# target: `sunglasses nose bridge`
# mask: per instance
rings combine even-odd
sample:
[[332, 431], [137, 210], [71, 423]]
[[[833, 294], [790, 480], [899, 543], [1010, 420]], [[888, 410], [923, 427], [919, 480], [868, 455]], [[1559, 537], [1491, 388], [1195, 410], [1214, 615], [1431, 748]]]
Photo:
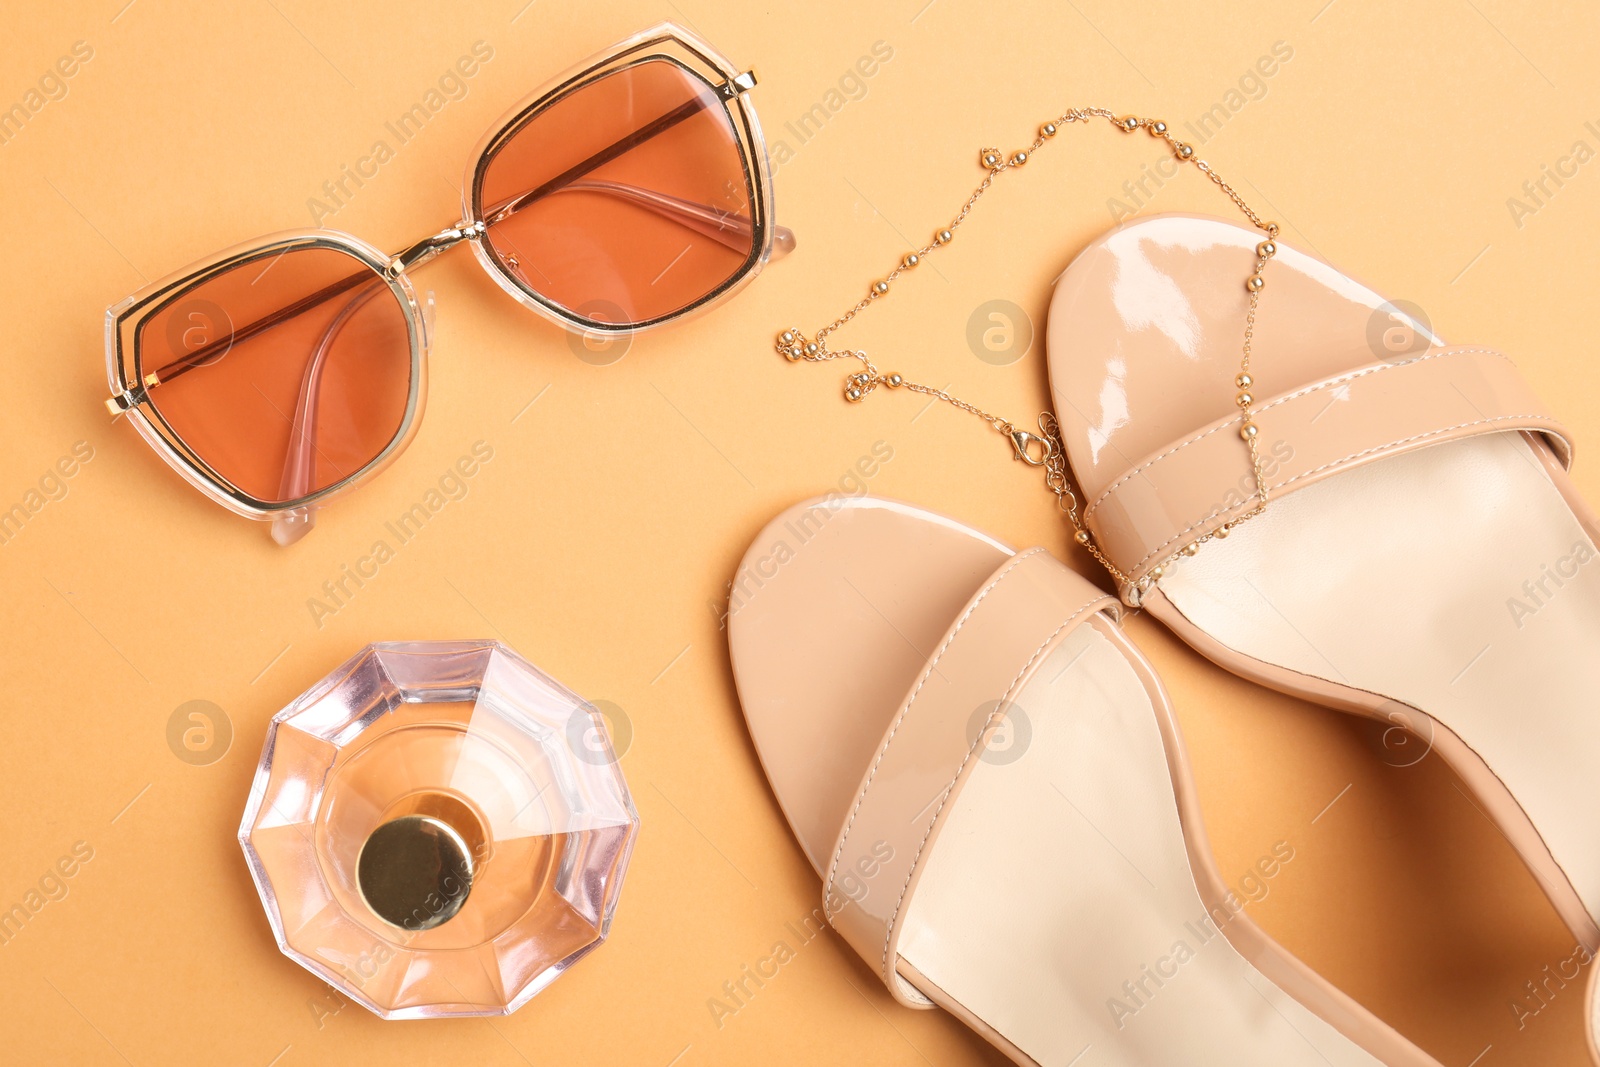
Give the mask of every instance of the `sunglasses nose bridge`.
[[469, 222], [464, 220], [435, 234], [420, 240], [393, 255], [388, 263], [386, 273], [391, 279], [429, 260], [459, 243], [482, 235], [486, 229], [486, 223], [480, 220]]

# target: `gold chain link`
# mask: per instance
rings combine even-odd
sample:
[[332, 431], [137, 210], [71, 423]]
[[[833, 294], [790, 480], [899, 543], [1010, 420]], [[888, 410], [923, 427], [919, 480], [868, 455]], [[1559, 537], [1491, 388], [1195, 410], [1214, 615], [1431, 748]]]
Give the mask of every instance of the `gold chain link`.
[[[1194, 147], [1173, 137], [1164, 121], [1116, 115], [1108, 108], [1073, 108], [1041, 126], [1031, 145], [1008, 156], [991, 147], [978, 153], [985, 175], [953, 218], [927, 244], [906, 254], [888, 274], [872, 284], [859, 302], [810, 337], [796, 327], [783, 330], [776, 339], [776, 351], [791, 361], [823, 362], [843, 358], [857, 359], [862, 369], [846, 377], [843, 394], [848, 402], [861, 402], [879, 386], [924, 394], [982, 419], [1008, 439], [1015, 458], [1044, 469], [1046, 487], [1056, 496], [1058, 506], [1073, 527], [1075, 541], [1106, 569], [1136, 604], [1139, 593], [1160, 577], [1177, 554], [1194, 555], [1201, 542], [1224, 537], [1239, 524], [1262, 513], [1268, 503], [1268, 492], [1254, 419], [1254, 381], [1250, 371], [1254, 334], [1266, 263], [1276, 254], [1277, 223], [1263, 220], [1209, 164], [1196, 156]], [[899, 277], [918, 266], [923, 258], [948, 245], [973, 208], [999, 175], [1020, 168], [1067, 124], [1096, 118], [1102, 119], [1129, 135], [1141, 129], [1165, 142], [1179, 163], [1192, 163], [1230, 199], [1265, 239], [1256, 245], [1256, 264], [1246, 280], [1248, 303], [1235, 401], [1242, 413], [1240, 435], [1246, 445], [1257, 487], [1253, 509], [1179, 549], [1136, 582], [1109, 559], [1085, 526], [1068, 467], [1058, 422], [1049, 411], [1038, 417], [1039, 435], [1017, 429], [1013, 423], [937, 388], [910, 381], [898, 373], [882, 374], [863, 349], [830, 349], [828, 337], [887, 294]]]

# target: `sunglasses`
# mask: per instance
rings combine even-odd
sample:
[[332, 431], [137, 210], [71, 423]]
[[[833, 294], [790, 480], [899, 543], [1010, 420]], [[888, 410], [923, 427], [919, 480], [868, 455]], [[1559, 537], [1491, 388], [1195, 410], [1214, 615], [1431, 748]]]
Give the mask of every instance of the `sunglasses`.
[[793, 233], [772, 223], [772, 177], [756, 114], [746, 95], [756, 83], [695, 35], [667, 22], [607, 49], [528, 97], [486, 134], [467, 168], [461, 221], [390, 256], [348, 234], [323, 229], [276, 234], [229, 249], [141, 290], [107, 311], [108, 411], [126, 415], [155, 451], [202, 492], [239, 515], [271, 522], [274, 540], [287, 546], [313, 528], [316, 509], [386, 467], [410, 443], [423, 409], [432, 314], [431, 292], [419, 300], [410, 272], [445, 250], [468, 243], [488, 274], [517, 301], [568, 329], [595, 336], [631, 334], [707, 310], [750, 282], [768, 260], [794, 248]]

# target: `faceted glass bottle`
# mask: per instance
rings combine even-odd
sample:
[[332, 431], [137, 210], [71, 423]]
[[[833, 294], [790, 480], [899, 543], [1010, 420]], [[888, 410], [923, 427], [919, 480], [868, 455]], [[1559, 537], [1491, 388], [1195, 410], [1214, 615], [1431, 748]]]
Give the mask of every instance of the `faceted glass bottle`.
[[494, 641], [370, 645], [274, 717], [239, 831], [240, 840], [279, 946], [289, 956], [385, 1019], [506, 1014], [518, 1008], [607, 935], [639, 820], [597, 709]]

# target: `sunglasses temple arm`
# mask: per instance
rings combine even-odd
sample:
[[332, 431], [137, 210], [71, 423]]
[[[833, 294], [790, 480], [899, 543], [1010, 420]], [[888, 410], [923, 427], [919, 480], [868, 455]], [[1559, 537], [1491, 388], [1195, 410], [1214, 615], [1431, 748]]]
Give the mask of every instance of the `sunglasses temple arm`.
[[[287, 450], [280, 482], [279, 499], [294, 500], [308, 495], [314, 484], [316, 445], [323, 371], [330, 351], [340, 332], [356, 313], [383, 288], [383, 280], [374, 278], [365, 289], [355, 294], [326, 327], [311, 358], [307, 363], [293, 414]], [[305, 536], [315, 526], [315, 507], [306, 506], [278, 512], [273, 516], [272, 535], [277, 544], [288, 545]]]
[[363, 283], [375, 279], [371, 271], [363, 271], [340, 280], [287, 306], [245, 326], [233, 329], [222, 336], [176, 359], [147, 377], [146, 386], [151, 387], [166, 383], [226, 353], [234, 345], [242, 342], [282, 322], [294, 317]]
[[[491, 225], [548, 196], [564, 192], [588, 190], [621, 196], [742, 252], [748, 250], [752, 222], [746, 217], [684, 199], [613, 181], [586, 180], [585, 176], [607, 163], [705, 110], [706, 102], [696, 97], [576, 164], [532, 190], [492, 206], [484, 211], [484, 221]], [[794, 249], [796, 242], [793, 232], [785, 227], [775, 225], [772, 258], [780, 258]]]
[[[648, 189], [614, 181], [596, 179], [576, 181], [547, 193], [552, 196], [570, 192], [592, 192], [615, 197], [637, 205], [719, 242], [735, 252], [744, 253], [749, 251], [753, 227], [751, 219], [745, 215]], [[774, 231], [772, 258], [780, 258], [795, 248], [795, 236], [787, 227], [775, 226]], [[525, 205], [518, 202], [512, 210]]]

